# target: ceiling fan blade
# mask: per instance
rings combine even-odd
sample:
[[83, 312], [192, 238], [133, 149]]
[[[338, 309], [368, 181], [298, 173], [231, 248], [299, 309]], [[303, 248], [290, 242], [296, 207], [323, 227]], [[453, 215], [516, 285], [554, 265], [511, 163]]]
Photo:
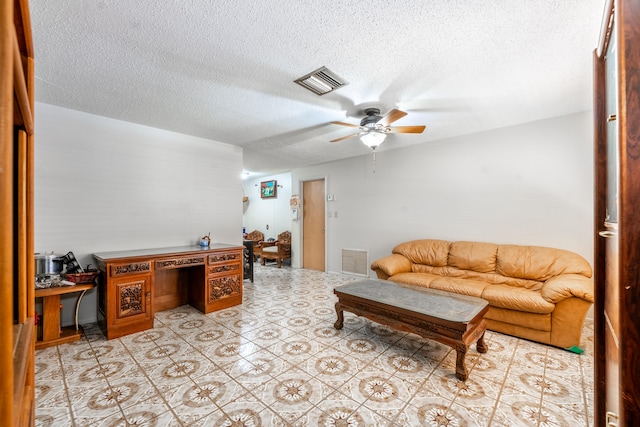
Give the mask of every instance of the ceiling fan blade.
[[356, 133], [348, 135], [347, 136], [332, 140], [329, 142], [339, 142], [346, 139], [356, 136], [357, 136], [362, 132], [357, 132], [359, 133]]
[[395, 127], [390, 127], [389, 129], [389, 133], [421, 133], [425, 130], [426, 126], [397, 126]]
[[392, 123], [409, 114], [401, 110], [393, 109], [380, 119], [377, 123], [383, 126], [387, 126]]
[[352, 124], [344, 122], [336, 121], [332, 121], [331, 124], [335, 124], [344, 126], [353, 127], [361, 127], [357, 124]]

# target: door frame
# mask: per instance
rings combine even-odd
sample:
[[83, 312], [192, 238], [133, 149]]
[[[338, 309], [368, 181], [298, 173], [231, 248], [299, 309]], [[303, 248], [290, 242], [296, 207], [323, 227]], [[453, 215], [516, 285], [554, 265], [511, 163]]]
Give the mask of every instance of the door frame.
[[[327, 255], [328, 245], [328, 238], [329, 230], [327, 218], [327, 207], [326, 198], [328, 186], [328, 175], [312, 175], [304, 177], [297, 177], [297, 184], [301, 198], [302, 205], [304, 204], [303, 183], [309, 181], [324, 180], [324, 195], [325, 199], [324, 208], [325, 227], [324, 240], [324, 258], [325, 260], [324, 271], [327, 272], [328, 259]], [[298, 233], [296, 233], [298, 237], [295, 243], [292, 240], [292, 246], [297, 247], [296, 254], [297, 254], [296, 259], [297, 268], [303, 268], [303, 245], [304, 215], [302, 214], [304, 206], [302, 206], [300, 210], [301, 213], [298, 221]]]

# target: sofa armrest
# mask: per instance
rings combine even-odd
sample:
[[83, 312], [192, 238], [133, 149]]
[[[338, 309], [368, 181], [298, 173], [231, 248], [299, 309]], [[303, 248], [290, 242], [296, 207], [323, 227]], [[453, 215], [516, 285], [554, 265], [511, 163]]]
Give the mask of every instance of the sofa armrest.
[[541, 289], [541, 295], [545, 300], [554, 304], [571, 297], [576, 297], [592, 303], [594, 302], [594, 285], [593, 280], [584, 276], [577, 274], [563, 274], [549, 279], [544, 283]]
[[402, 255], [396, 254], [392, 254], [392, 255], [384, 257], [375, 261], [371, 265], [371, 269], [376, 272], [378, 278], [386, 280], [391, 276], [401, 273], [411, 271], [411, 262], [407, 258]]

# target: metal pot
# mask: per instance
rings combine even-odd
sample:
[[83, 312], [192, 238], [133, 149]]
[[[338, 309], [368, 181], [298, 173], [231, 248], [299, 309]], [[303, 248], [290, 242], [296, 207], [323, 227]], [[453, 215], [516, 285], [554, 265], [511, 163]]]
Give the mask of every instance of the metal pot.
[[35, 255], [35, 270], [37, 276], [46, 275], [58, 275], [62, 272], [63, 268], [62, 256], [58, 254], [50, 253], [46, 253], [42, 254], [37, 252]]

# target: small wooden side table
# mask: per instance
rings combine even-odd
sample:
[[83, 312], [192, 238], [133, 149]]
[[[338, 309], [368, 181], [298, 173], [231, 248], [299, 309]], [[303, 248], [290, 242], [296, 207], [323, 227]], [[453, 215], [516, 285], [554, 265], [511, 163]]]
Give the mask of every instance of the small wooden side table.
[[[43, 313], [41, 318], [43, 335], [42, 340], [36, 341], [35, 349], [41, 349], [78, 340], [82, 335], [82, 329], [78, 324], [78, 311], [82, 298], [87, 291], [93, 289], [95, 285], [94, 283], [65, 286], [35, 289], [35, 298], [43, 298]], [[60, 328], [60, 296], [64, 294], [75, 293], [79, 293], [75, 307], [75, 328], [72, 326]]]

